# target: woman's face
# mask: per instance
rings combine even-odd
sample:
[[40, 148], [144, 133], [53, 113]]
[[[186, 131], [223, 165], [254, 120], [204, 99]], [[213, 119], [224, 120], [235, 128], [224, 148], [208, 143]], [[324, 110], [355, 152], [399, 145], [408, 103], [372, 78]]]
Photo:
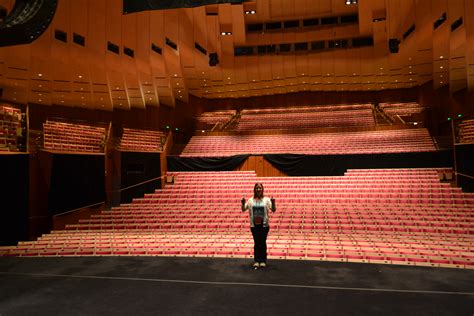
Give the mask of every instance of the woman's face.
[[254, 189], [255, 194], [257, 197], [261, 197], [263, 194], [263, 186], [261, 184], [257, 184]]

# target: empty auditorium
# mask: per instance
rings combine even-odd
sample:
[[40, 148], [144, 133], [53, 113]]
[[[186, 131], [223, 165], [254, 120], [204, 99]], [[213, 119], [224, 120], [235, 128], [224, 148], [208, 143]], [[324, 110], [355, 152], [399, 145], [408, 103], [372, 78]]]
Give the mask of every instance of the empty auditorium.
[[398, 315], [474, 315], [474, 4], [468, 0], [0, 0], [0, 176], [0, 316], [27, 315]]

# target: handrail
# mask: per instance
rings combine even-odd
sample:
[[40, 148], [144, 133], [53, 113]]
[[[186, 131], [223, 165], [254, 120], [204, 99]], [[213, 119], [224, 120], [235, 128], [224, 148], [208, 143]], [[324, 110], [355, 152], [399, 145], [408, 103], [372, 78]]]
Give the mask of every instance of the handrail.
[[463, 174], [464, 173], [455, 172], [456, 175], [458, 175], [469, 178], [474, 179], [474, 176]]
[[398, 115], [396, 115], [399, 120], [404, 124], [406, 124], [406, 122], [399, 116], [401, 115], [396, 114]]
[[85, 206], [77, 208], [72, 210], [57, 214], [53, 215], [53, 217], [55, 217], [64, 215], [75, 212], [82, 209], [87, 208], [88, 208], [102, 204], [106, 203], [104, 202], [106, 201], [101, 201], [103, 202], [100, 202]]
[[136, 187], [149, 182], [155, 181], [159, 179], [161, 179], [166, 177], [166, 175], [158, 177], [148, 180], [144, 181], [140, 183], [129, 186], [128, 187], [117, 190], [108, 190], [105, 192], [121, 192], [127, 190], [131, 188]]

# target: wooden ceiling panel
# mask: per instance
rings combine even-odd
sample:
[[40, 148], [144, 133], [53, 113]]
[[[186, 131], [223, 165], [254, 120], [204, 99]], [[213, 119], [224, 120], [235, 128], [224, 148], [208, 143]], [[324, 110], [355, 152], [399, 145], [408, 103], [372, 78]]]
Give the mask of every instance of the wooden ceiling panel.
[[88, 20], [88, 10], [84, 9], [88, 7], [89, 0], [70, 0], [70, 9], [72, 13], [70, 16], [70, 23], [72, 32], [86, 36], [88, 35], [88, 24], [83, 22]]
[[180, 62], [183, 68], [195, 66], [194, 58], [196, 49], [195, 46], [194, 34], [188, 30], [193, 30], [194, 24], [194, 17], [192, 9], [185, 9], [179, 11], [179, 25], [178, 30], [179, 32], [178, 37], [179, 41], [178, 42]]
[[294, 55], [284, 55], [283, 58], [283, 64], [284, 74], [285, 78], [296, 78], [297, 76], [296, 69], [295, 64], [296, 66], [296, 56]]
[[121, 46], [122, 18], [122, 5], [121, 0], [106, 0], [107, 7], [105, 12], [106, 30], [106, 37], [107, 41], [110, 41], [115, 44]]
[[244, 9], [243, 5], [233, 5], [231, 6], [232, 12], [232, 26], [231, 24], [232, 30], [232, 34], [234, 42], [234, 45], [241, 45], [245, 44], [246, 28], [244, 15]]
[[469, 1], [465, 1], [464, 6], [464, 18], [465, 22], [466, 42], [466, 53], [467, 75], [467, 81], [468, 91], [474, 91], [474, 7]]
[[[264, 0], [234, 5], [226, 4], [188, 9], [142, 12], [123, 16], [121, 0], [94, 1], [90, 0], [64, 0], [59, 3], [56, 15], [50, 28], [34, 44], [0, 48], [0, 87], [9, 98], [22, 87], [36, 93], [26, 93], [33, 103], [39, 92], [52, 95], [40, 102], [57, 104], [62, 101], [68, 105], [102, 108], [102, 104], [95, 96], [82, 100], [79, 93], [92, 92], [108, 96], [104, 109], [157, 106], [164, 100], [164, 105], [173, 106], [175, 98], [187, 102], [189, 94], [208, 97], [243, 97], [247, 95], [264, 95], [313, 90], [342, 91], [364, 89], [391, 89], [414, 82], [419, 84], [432, 80], [435, 87], [449, 83], [451, 91], [474, 85], [473, 12], [466, 0], [449, 2], [445, 0], [365, 0], [349, 7], [341, 0]], [[373, 36], [375, 44], [372, 48], [279, 52], [248, 56], [234, 56], [235, 46], [253, 46]], [[359, 13], [359, 23], [339, 26], [290, 29], [246, 33], [246, 23], [292, 20]], [[399, 53], [389, 53], [388, 38], [401, 38]], [[67, 44], [53, 38], [55, 28], [67, 33]], [[453, 33], [449, 27], [459, 16], [463, 16], [464, 24]], [[85, 36], [85, 47], [72, 42], [73, 32]], [[434, 30], [433, 24], [445, 11], [449, 20]], [[218, 53], [219, 63], [212, 68], [209, 64], [209, 53]], [[402, 35], [413, 22], [417, 25], [415, 31], [404, 40]], [[118, 46], [118, 53], [107, 51], [107, 40]], [[165, 44], [165, 37], [177, 44], [177, 50]], [[126, 46], [134, 51], [133, 58], [123, 53]], [[246, 9], [255, 9], [257, 14], [243, 14]], [[195, 42], [205, 49], [205, 53], [195, 49]], [[221, 36], [220, 31], [232, 32], [232, 35]], [[382, 18], [380, 22], [373, 22], [373, 18]], [[205, 15], [211, 11], [218, 15]]]

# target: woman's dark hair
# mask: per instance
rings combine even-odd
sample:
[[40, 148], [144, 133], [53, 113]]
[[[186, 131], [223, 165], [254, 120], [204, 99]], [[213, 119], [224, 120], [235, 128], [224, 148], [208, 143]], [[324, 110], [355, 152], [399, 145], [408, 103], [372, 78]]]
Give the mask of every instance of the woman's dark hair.
[[265, 196], [264, 195], [264, 188], [262, 183], [256, 183], [254, 186], [254, 198], [257, 198], [256, 191], [256, 189], [259, 185], [262, 189], [261, 197]]

